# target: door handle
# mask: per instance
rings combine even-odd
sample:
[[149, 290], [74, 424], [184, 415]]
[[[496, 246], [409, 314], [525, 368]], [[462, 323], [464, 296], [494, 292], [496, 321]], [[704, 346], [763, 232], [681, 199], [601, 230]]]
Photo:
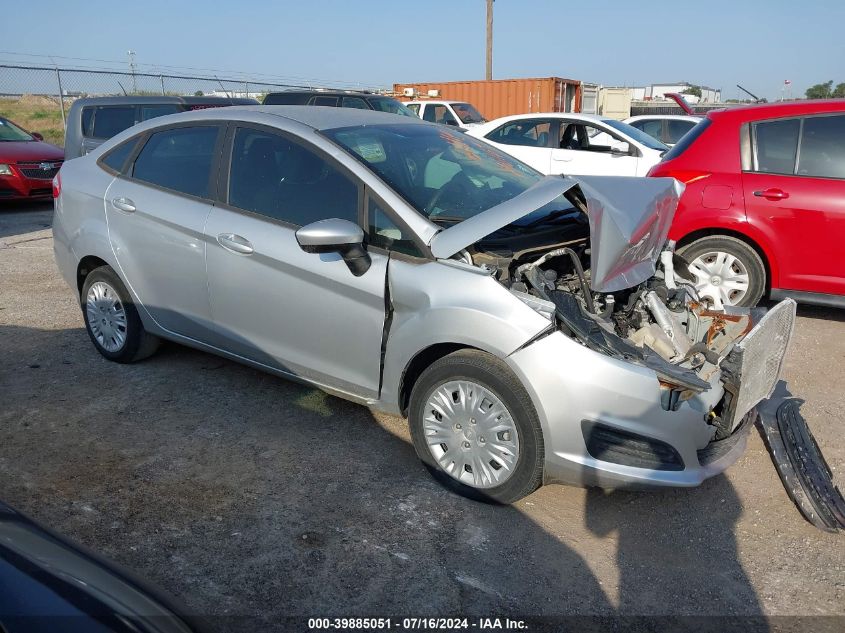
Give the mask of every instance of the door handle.
[[254, 249], [251, 243], [241, 236], [231, 233], [225, 233], [217, 235], [217, 241], [223, 248], [239, 254], [248, 255], [253, 253]]
[[757, 197], [761, 197], [765, 198], [769, 200], [778, 200], [787, 199], [789, 196], [789, 194], [780, 189], [776, 188], [768, 188], [770, 189], [754, 191], [753, 195]]
[[554, 154], [552, 156], [552, 160], [564, 162], [569, 162], [573, 160], [573, 157], [568, 155]]
[[114, 208], [127, 213], [132, 213], [136, 211], [136, 208], [132, 200], [124, 197], [117, 197], [111, 201]]

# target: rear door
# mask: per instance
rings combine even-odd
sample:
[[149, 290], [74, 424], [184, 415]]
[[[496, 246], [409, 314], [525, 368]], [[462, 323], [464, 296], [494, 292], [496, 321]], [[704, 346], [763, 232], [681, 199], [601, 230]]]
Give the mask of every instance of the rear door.
[[816, 293], [845, 294], [845, 261], [842, 257], [842, 246], [845, 241], [845, 113], [763, 121], [751, 123], [752, 154], [750, 168], [742, 173], [743, 187], [748, 220], [768, 234], [775, 247], [779, 273], [778, 288]]
[[329, 158], [307, 145], [272, 128], [243, 125], [230, 129], [228, 182], [222, 185], [223, 202], [213, 209], [206, 227], [208, 276], [212, 310], [221, 348], [259, 363], [359, 397], [376, 399], [379, 386], [382, 336], [384, 327], [387, 254], [371, 252], [372, 266], [362, 275], [355, 278], [338, 254], [308, 254], [299, 247], [294, 233], [298, 227], [321, 219], [342, 218], [361, 224], [362, 185]]
[[485, 138], [494, 143], [507, 153], [523, 161], [544, 174], [552, 174], [552, 149], [557, 138], [557, 121], [553, 119], [539, 118], [527, 118], [508, 121], [498, 128], [487, 134]]
[[209, 343], [213, 333], [207, 287], [205, 255], [206, 249], [203, 231], [214, 197], [214, 167], [222, 142], [221, 126], [214, 123], [193, 123], [156, 129], [148, 135], [125, 177], [118, 176], [106, 191], [105, 204], [111, 243], [124, 279], [157, 323], [170, 332]]

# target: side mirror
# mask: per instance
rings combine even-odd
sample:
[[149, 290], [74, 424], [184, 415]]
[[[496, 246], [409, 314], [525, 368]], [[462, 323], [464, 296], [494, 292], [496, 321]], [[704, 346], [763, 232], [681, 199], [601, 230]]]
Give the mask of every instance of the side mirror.
[[34, 138], [39, 141], [43, 141], [44, 139], [43, 135], [37, 132], [30, 132], [30, 135]]
[[615, 155], [631, 155], [631, 147], [630, 143], [625, 142], [621, 142], [611, 146], [611, 153]]
[[310, 253], [338, 253], [346, 263], [349, 269], [356, 277], [364, 274], [369, 268], [372, 260], [363, 245], [364, 233], [358, 225], [350, 221], [337, 218], [331, 218], [311, 223], [298, 229], [295, 234], [298, 243], [303, 251]]

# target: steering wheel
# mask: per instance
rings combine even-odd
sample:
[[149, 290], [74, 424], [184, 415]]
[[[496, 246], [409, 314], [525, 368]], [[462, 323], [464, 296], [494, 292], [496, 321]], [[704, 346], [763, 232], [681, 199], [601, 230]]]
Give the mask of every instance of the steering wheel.
[[470, 195], [471, 189], [467, 186], [472, 184], [463, 172], [457, 172], [450, 180], [434, 193], [425, 208], [430, 212], [434, 210], [447, 191], [454, 189], [456, 194]]

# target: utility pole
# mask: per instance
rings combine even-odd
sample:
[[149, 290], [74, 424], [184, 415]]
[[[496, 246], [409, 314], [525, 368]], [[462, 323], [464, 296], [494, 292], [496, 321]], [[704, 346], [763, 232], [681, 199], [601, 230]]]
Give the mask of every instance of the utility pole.
[[129, 50], [127, 54], [129, 58], [129, 67], [132, 78], [133, 90], [133, 94], [137, 94], [136, 66], [135, 59], [135, 51]]
[[486, 29], [486, 80], [492, 80], [492, 64], [493, 42], [493, 6], [494, 0], [487, 0]]

